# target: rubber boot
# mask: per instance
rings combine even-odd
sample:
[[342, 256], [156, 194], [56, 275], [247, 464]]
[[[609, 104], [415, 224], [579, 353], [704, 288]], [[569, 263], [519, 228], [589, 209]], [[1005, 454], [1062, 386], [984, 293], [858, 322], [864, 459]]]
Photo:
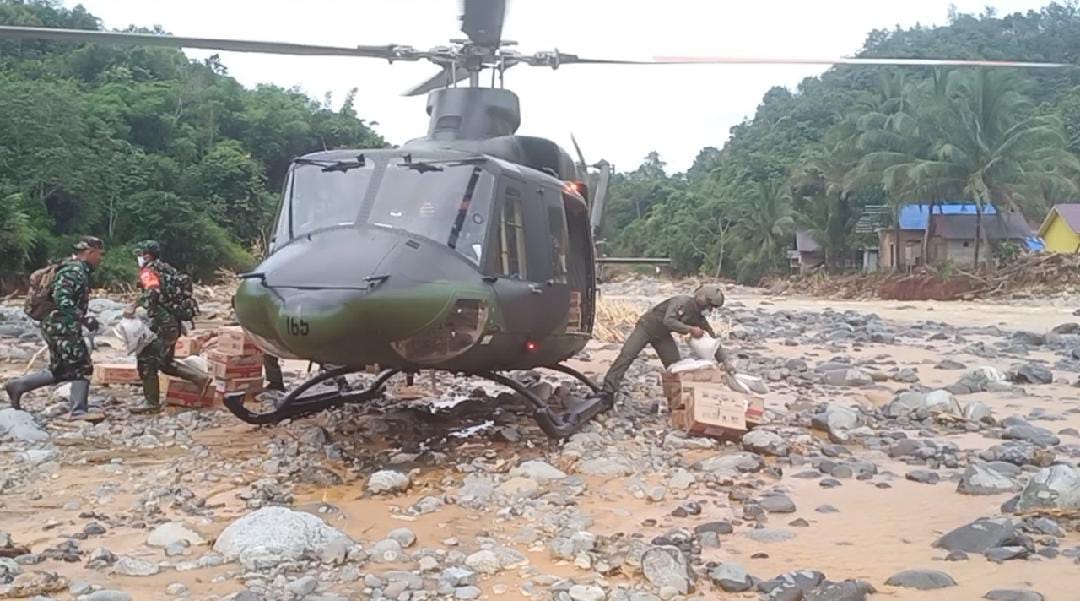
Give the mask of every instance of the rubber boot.
[[170, 369], [167, 373], [181, 378], [199, 387], [204, 392], [208, 386], [210, 379], [209, 374], [193, 368], [183, 363], [174, 362]]
[[89, 412], [88, 398], [90, 385], [89, 380], [76, 380], [71, 382], [70, 398], [71, 408], [69, 418], [73, 420], [100, 421], [104, 419], [104, 415], [96, 412]]
[[46, 386], [55, 384], [56, 380], [53, 374], [48, 370], [42, 370], [21, 377], [9, 380], [5, 387], [6, 392], [13, 408], [18, 410], [21, 409], [20, 399], [23, 395], [33, 390]]
[[145, 400], [144, 404], [131, 409], [131, 413], [136, 414], [142, 414], [159, 413], [163, 410], [160, 401], [160, 383], [157, 373], [147, 377], [142, 380], [143, 391]]

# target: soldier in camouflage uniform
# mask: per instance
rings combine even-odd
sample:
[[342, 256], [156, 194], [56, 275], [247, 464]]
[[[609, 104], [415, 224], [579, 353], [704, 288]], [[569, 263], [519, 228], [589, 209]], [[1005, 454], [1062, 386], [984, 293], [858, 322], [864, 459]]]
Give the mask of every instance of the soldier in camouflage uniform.
[[145, 309], [150, 321], [150, 328], [157, 337], [137, 355], [137, 367], [143, 388], [145, 404], [132, 410], [136, 413], [155, 413], [161, 411], [159, 372], [182, 378], [196, 385], [205, 393], [209, 382], [208, 375], [175, 360], [175, 344], [184, 331], [181, 321], [169, 311], [162, 301], [162, 289], [170, 284], [170, 279], [177, 273], [175, 268], [161, 260], [160, 245], [155, 241], [143, 241], [136, 246], [136, 253], [140, 268], [139, 285], [142, 290], [140, 298], [124, 313], [128, 316], [134, 316], [139, 306]]
[[652, 308], [639, 319], [635, 328], [625, 341], [620, 353], [607, 372], [603, 385], [603, 392], [611, 397], [617, 393], [626, 372], [636, 358], [647, 345], [651, 345], [657, 353], [665, 369], [680, 360], [680, 354], [671, 333], [686, 334], [698, 339], [705, 334], [716, 337], [704, 314], [713, 308], [723, 306], [724, 295], [719, 285], [710, 284], [698, 288], [693, 296], [680, 295], [668, 299]]
[[93, 371], [91, 352], [86, 343], [82, 330], [85, 326], [91, 333], [96, 332], [99, 326], [94, 318], [87, 315], [91, 272], [99, 265], [104, 252], [104, 243], [98, 238], [84, 236], [74, 246], [75, 254], [60, 266], [53, 280], [51, 298], [52, 308], [41, 321], [42, 334], [48, 346], [50, 357], [49, 368], [9, 381], [5, 387], [12, 406], [19, 409], [22, 395], [35, 389], [62, 382], [71, 382], [71, 418], [76, 419], [95, 419], [101, 416], [90, 414], [88, 408], [89, 379]]

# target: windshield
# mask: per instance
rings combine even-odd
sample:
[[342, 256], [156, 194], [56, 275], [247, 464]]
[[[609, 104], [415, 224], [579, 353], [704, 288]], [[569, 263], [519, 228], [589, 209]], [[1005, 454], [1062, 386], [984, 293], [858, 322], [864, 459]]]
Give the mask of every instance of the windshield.
[[275, 235], [275, 244], [282, 244], [286, 241], [324, 228], [354, 223], [359, 215], [362, 202], [371, 181], [374, 166], [370, 163], [345, 170], [328, 171], [321, 165], [297, 165], [291, 172], [289, 184], [285, 192], [284, 200]]
[[406, 166], [392, 162], [387, 168], [373, 202], [369, 223], [376, 226], [404, 230], [451, 247], [477, 265], [481, 264], [494, 186], [494, 177], [477, 165], [455, 165], [439, 164], [435, 170], [421, 165]]

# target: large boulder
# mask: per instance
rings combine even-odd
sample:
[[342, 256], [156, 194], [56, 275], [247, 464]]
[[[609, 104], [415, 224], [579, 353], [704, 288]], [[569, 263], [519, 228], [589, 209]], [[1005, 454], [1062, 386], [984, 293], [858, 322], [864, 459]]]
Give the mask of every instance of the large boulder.
[[1041, 447], [1050, 447], [1060, 444], [1060, 439], [1051, 431], [1043, 428], [1024, 423], [1007, 426], [1001, 437], [1006, 440], [1019, 440], [1026, 441]]
[[1047, 368], [1041, 365], [1033, 363], [1029, 363], [1013, 367], [1009, 372], [1009, 379], [1014, 382], [1021, 384], [1051, 384], [1053, 381], [1053, 373]]
[[1062, 464], [1058, 464], [1042, 470], [1032, 477], [1022, 491], [1016, 509], [1021, 512], [1050, 509], [1055, 510], [1080, 510], [1080, 470], [1074, 467]]
[[849, 407], [831, 403], [820, 413], [813, 416], [812, 423], [815, 428], [825, 431], [833, 442], [838, 443], [848, 442], [851, 438], [850, 431], [856, 428], [859, 422], [859, 415], [857, 411]]
[[1004, 518], [989, 519], [985, 518], [950, 531], [936, 541], [933, 546], [949, 551], [961, 551], [967, 553], [983, 553], [992, 548], [1005, 546], [1017, 537], [1017, 532], [1014, 524], [1011, 520]]
[[990, 495], [1003, 494], [1017, 491], [1020, 487], [1014, 480], [983, 464], [971, 464], [965, 471], [958, 485], [957, 491], [962, 494], [971, 495]]
[[265, 569], [284, 562], [295, 561], [307, 556], [318, 556], [321, 550], [331, 543], [352, 542], [344, 533], [330, 526], [314, 515], [281, 507], [272, 506], [260, 509], [235, 521], [226, 528], [217, 539], [213, 549], [231, 560], [238, 560], [249, 569]]
[[688, 594], [693, 589], [693, 574], [686, 559], [681, 550], [673, 546], [655, 546], [648, 549], [641, 558], [642, 570], [645, 577], [658, 591], [670, 587], [682, 595]]

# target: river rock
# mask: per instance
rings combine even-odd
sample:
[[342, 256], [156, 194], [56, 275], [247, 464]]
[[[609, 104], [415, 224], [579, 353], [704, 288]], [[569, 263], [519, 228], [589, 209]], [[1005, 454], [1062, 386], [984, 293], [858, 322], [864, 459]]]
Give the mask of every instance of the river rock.
[[682, 552], [675, 546], [655, 546], [648, 549], [642, 557], [641, 563], [644, 576], [658, 591], [669, 587], [683, 595], [688, 594], [692, 588], [693, 577], [686, 559]]
[[721, 477], [732, 477], [742, 473], [751, 473], [759, 471], [764, 467], [763, 457], [754, 453], [743, 452], [730, 454], [718, 455], [694, 464], [694, 469], [702, 472], [706, 472]]
[[850, 441], [850, 431], [858, 427], [859, 413], [852, 408], [833, 403], [829, 403], [823, 411], [813, 416], [812, 423], [814, 427], [827, 433], [832, 441], [836, 443], [842, 443]]
[[856, 580], [841, 582], [825, 582], [817, 588], [805, 593], [802, 601], [866, 601], [876, 590], [869, 582]]
[[153, 576], [161, 572], [158, 565], [149, 561], [141, 559], [129, 557], [122, 557], [117, 560], [112, 569], [117, 574], [125, 576], [138, 577], [146, 577]]
[[1009, 425], [1001, 436], [1006, 440], [1021, 440], [1030, 442], [1041, 447], [1050, 447], [1060, 444], [1060, 439], [1049, 430], [1039, 427], [1026, 424]]
[[774, 432], [761, 429], [755, 429], [746, 433], [742, 438], [742, 445], [745, 450], [761, 454], [766, 456], [781, 457], [788, 455], [788, 446], [784, 439]]
[[38, 442], [48, 440], [49, 436], [36, 422], [31, 414], [21, 410], [10, 408], [0, 409], [0, 437], [9, 437], [22, 442]]
[[579, 585], [572, 585], [568, 592], [569, 596], [572, 601], [604, 601], [607, 596], [603, 588], [597, 586]]
[[1080, 510], [1080, 472], [1077, 468], [1062, 464], [1057, 464], [1040, 471], [1031, 478], [1021, 492], [1017, 507], [1017, 512], [1025, 512], [1037, 510], [1060, 510], [1071, 511]]
[[725, 562], [712, 569], [708, 573], [709, 579], [723, 591], [731, 593], [739, 593], [749, 591], [754, 585], [754, 579], [750, 576], [746, 570], [737, 564]]
[[1053, 381], [1053, 373], [1047, 368], [1035, 363], [1031, 363], [1013, 367], [1009, 373], [1009, 379], [1015, 383], [1024, 384], [1051, 384]]
[[768, 495], [759, 500], [760, 506], [770, 513], [792, 513], [796, 511], [796, 505], [788, 496], [781, 494]]
[[925, 401], [925, 409], [932, 413], [945, 413], [953, 415], [960, 416], [962, 413], [959, 403], [953, 394], [944, 390], [936, 390], [929, 393], [924, 397]]
[[983, 464], [974, 463], [967, 467], [957, 487], [957, 492], [968, 495], [995, 495], [1018, 491], [1020, 486], [1010, 478]]
[[982, 423], [993, 423], [993, 414], [991, 408], [981, 401], [971, 401], [964, 407], [963, 414], [964, 418], [971, 422]]
[[1044, 596], [1038, 592], [1026, 590], [1014, 589], [995, 589], [986, 593], [982, 598], [992, 601], [1044, 601]]
[[840, 369], [828, 371], [823, 374], [823, 383], [830, 386], [843, 387], [860, 387], [869, 385], [873, 383], [872, 376], [861, 370], [857, 369]]
[[375, 494], [387, 494], [401, 492], [407, 490], [411, 483], [410, 477], [406, 474], [392, 470], [383, 470], [374, 473], [370, 476], [367, 482], [367, 488], [370, 493]]
[[276, 506], [270, 506], [251, 513], [235, 521], [226, 528], [217, 539], [213, 549], [231, 560], [238, 560], [250, 569], [273, 566], [287, 561], [296, 561], [308, 554], [317, 556], [321, 548], [334, 539], [349, 539], [343, 532], [327, 525], [322, 519], [310, 514]]
[[192, 546], [201, 545], [205, 543], [204, 539], [197, 533], [180, 523], [170, 522], [159, 526], [152, 531], [147, 540], [149, 546], [162, 548], [167, 547], [175, 543], [183, 541]]
[[983, 553], [991, 548], [1002, 546], [1015, 539], [1017, 534], [1014, 523], [1006, 518], [983, 518], [967, 525], [954, 529], [937, 540], [933, 546], [949, 551], [961, 551], [969, 553]]
[[543, 461], [527, 461], [510, 471], [510, 475], [514, 476], [527, 477], [541, 482], [553, 480], [561, 480], [566, 478], [567, 474], [547, 463]]
[[931, 590], [955, 586], [957, 585], [956, 581], [949, 575], [944, 572], [933, 570], [907, 570], [894, 575], [886, 581], [886, 585], [903, 588], [913, 588], [919, 590]]

